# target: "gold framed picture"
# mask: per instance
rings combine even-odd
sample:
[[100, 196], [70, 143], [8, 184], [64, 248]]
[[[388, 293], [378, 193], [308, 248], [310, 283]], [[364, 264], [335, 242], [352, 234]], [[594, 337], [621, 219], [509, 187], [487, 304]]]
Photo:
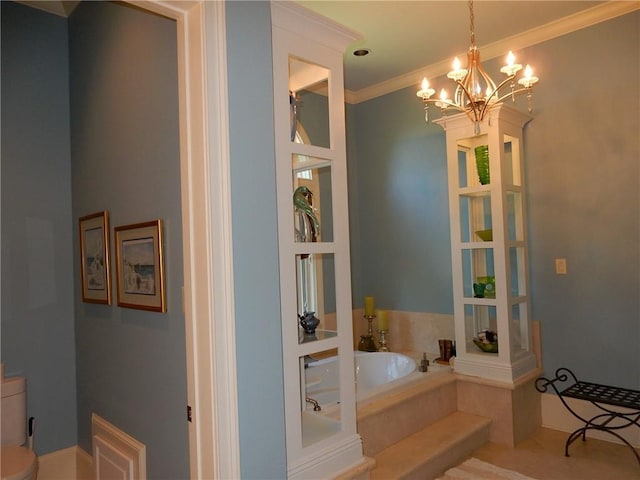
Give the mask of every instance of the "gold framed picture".
[[82, 298], [83, 302], [103, 304], [111, 304], [111, 292], [109, 232], [109, 218], [107, 210], [79, 218], [80, 251], [81, 257], [81, 270]]
[[117, 227], [114, 229], [116, 245], [116, 271], [118, 306], [160, 312], [166, 312], [166, 305], [164, 283], [164, 270], [162, 230], [162, 221], [158, 219], [153, 221]]

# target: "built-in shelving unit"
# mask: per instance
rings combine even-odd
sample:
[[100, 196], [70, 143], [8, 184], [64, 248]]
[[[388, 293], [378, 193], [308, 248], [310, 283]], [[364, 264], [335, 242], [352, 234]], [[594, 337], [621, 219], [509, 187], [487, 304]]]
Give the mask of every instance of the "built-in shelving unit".
[[[328, 478], [363, 462], [362, 443], [356, 429], [355, 396], [349, 242], [343, 67], [343, 53], [346, 46], [357, 38], [353, 33], [291, 2], [273, 2], [271, 7], [273, 30], [274, 110], [276, 140], [276, 161], [283, 359], [288, 478]], [[338, 403], [331, 408], [316, 412], [308, 398], [305, 365], [314, 359], [334, 355], [338, 357]], [[320, 323], [313, 333], [304, 332], [299, 320], [308, 312], [312, 312]]]
[[480, 126], [480, 133], [476, 135], [474, 123], [464, 114], [443, 118], [437, 121], [446, 131], [454, 300], [455, 333], [457, 352], [454, 369], [460, 373], [502, 381], [513, 382], [536, 369], [536, 361], [532, 346], [532, 327], [528, 281], [528, 254], [525, 215], [525, 188], [523, 166], [523, 129], [530, 117], [505, 105], [498, 105], [492, 109]]

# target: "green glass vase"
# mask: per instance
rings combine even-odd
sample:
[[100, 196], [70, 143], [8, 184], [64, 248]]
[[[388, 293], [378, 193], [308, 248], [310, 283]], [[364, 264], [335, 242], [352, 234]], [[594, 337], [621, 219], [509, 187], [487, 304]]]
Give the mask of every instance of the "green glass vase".
[[484, 145], [475, 147], [475, 154], [476, 164], [479, 180], [482, 185], [486, 185], [490, 183], [489, 156], [489, 150], [488, 145]]

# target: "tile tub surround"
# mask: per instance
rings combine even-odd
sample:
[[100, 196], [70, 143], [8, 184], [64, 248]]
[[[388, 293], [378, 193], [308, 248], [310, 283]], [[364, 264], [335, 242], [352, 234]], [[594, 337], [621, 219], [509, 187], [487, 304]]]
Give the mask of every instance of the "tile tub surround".
[[[387, 336], [387, 345], [391, 351], [401, 351], [426, 352], [437, 357], [439, 353], [438, 339], [455, 339], [453, 315], [449, 315], [433, 313], [398, 311], [388, 310], [388, 317], [389, 330]], [[360, 336], [367, 333], [368, 323], [364, 316], [364, 309], [353, 309], [353, 325], [354, 349], [357, 349]], [[377, 343], [378, 335], [376, 318], [373, 322], [374, 335]]]
[[[387, 335], [387, 343], [390, 351], [403, 352], [419, 360], [423, 352], [427, 353], [430, 360], [439, 356], [438, 339], [455, 339], [455, 328], [453, 315], [422, 312], [395, 311], [389, 310], [388, 315], [389, 331]], [[352, 309], [354, 350], [357, 350], [360, 336], [367, 333], [368, 323], [364, 316], [364, 309]], [[532, 325], [532, 349], [537, 361], [537, 368], [542, 369], [541, 350], [541, 325], [539, 320], [533, 320]], [[374, 335], [377, 345], [376, 319], [373, 320]]]
[[375, 399], [358, 403], [357, 414], [358, 432], [363, 440], [363, 448], [365, 456], [372, 456], [384, 449], [404, 438], [415, 433], [442, 418], [456, 411], [456, 380], [454, 374], [449, 372], [428, 376], [409, 385], [404, 386]]
[[490, 441], [499, 444], [514, 446], [531, 436], [541, 425], [542, 418], [541, 409], [541, 395], [535, 388], [535, 379], [541, 374], [542, 370], [537, 370], [513, 384], [456, 374], [457, 396], [457, 407], [458, 411], [484, 416], [492, 420], [490, 431]]

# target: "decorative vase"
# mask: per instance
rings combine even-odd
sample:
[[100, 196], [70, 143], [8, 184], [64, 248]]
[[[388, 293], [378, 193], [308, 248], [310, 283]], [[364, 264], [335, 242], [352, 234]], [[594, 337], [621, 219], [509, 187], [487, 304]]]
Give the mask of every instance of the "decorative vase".
[[482, 185], [486, 185], [490, 183], [489, 158], [489, 152], [488, 145], [484, 145], [475, 147], [475, 154], [476, 164], [479, 180]]
[[315, 316], [315, 312], [309, 312], [305, 311], [303, 315], [298, 315], [300, 326], [303, 328], [306, 335], [310, 335], [314, 334], [316, 329], [320, 322], [320, 320]]

